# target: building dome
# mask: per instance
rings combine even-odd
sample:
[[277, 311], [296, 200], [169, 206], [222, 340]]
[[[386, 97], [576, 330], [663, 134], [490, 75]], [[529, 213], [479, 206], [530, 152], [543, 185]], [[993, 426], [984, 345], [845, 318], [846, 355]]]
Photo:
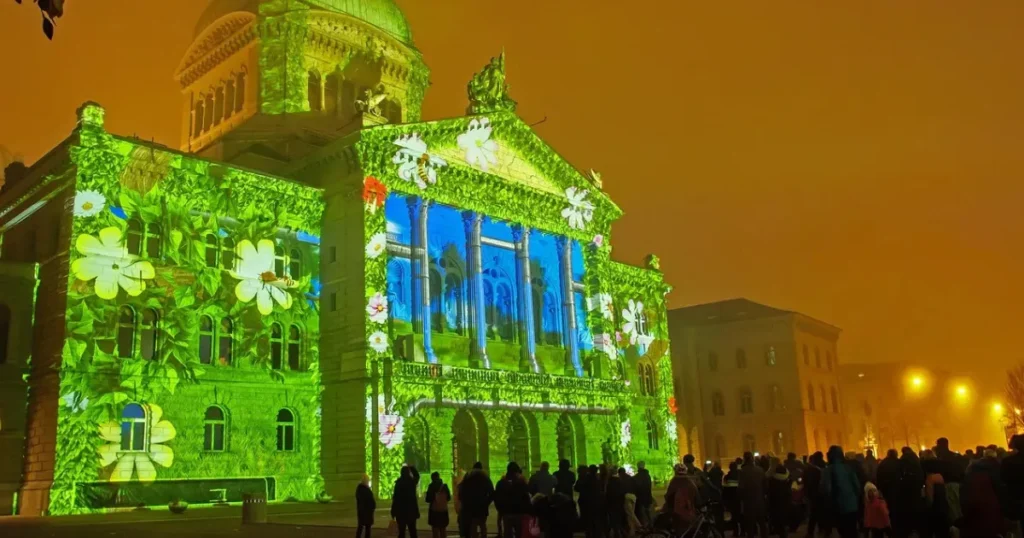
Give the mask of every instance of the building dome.
[[[396, 39], [409, 46], [413, 44], [411, 29], [401, 9], [391, 0], [294, 0], [313, 9], [344, 14], [361, 20], [378, 28]], [[243, 11], [258, 13], [260, 4], [269, 0], [212, 0], [200, 18], [195, 29], [196, 36], [203, 32], [208, 26], [222, 16], [232, 12]]]

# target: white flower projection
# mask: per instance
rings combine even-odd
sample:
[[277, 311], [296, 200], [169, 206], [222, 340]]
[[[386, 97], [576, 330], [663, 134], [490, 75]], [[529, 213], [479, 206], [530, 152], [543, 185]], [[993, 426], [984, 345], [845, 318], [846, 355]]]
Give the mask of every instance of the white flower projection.
[[627, 308], [622, 311], [622, 317], [625, 322], [622, 329], [625, 334], [629, 336], [630, 344], [639, 346], [645, 349], [653, 341], [653, 337], [648, 334], [647, 329], [647, 322], [643, 303], [640, 301], [629, 300]]
[[620, 441], [621, 447], [626, 448], [630, 444], [632, 437], [631, 421], [628, 419], [621, 423], [620, 428]]
[[401, 136], [393, 142], [400, 148], [393, 157], [392, 162], [399, 165], [398, 174], [401, 179], [414, 183], [421, 189], [426, 189], [428, 185], [436, 184], [437, 178], [437, 169], [448, 166], [447, 162], [440, 157], [430, 154], [426, 143], [418, 134]]
[[382, 331], [376, 331], [369, 336], [369, 344], [370, 348], [379, 353], [385, 353], [389, 347], [389, 343], [388, 336]]
[[492, 129], [488, 118], [472, 119], [466, 132], [458, 136], [457, 143], [460, 148], [464, 150], [467, 163], [477, 167], [486, 172], [490, 165], [498, 164], [497, 153], [498, 146], [497, 142], [491, 139]]
[[272, 314], [275, 301], [286, 311], [292, 304], [292, 297], [285, 289], [296, 286], [293, 280], [278, 277], [274, 271], [275, 263], [274, 244], [272, 240], [262, 239], [254, 246], [250, 240], [242, 240], [236, 247], [237, 262], [234, 270], [229, 273], [234, 278], [240, 280], [235, 289], [236, 298], [244, 304], [256, 299], [259, 312], [264, 316]]
[[77, 217], [90, 217], [96, 215], [104, 209], [106, 201], [104, 196], [99, 192], [91, 190], [77, 192], [74, 201], [74, 207], [73, 214]]
[[386, 448], [390, 449], [402, 443], [404, 435], [404, 419], [400, 415], [392, 414], [384, 414], [379, 417], [380, 442], [385, 445]]
[[372, 235], [365, 248], [367, 258], [372, 259], [376, 259], [385, 252], [387, 244], [387, 235], [383, 232]]
[[366, 308], [370, 321], [379, 324], [386, 323], [388, 316], [388, 298], [378, 292], [371, 296]]
[[106, 423], [99, 427], [100, 437], [109, 443], [100, 447], [98, 451], [100, 459], [101, 467], [106, 467], [117, 461], [109, 480], [113, 482], [123, 482], [130, 481], [136, 476], [140, 482], [153, 482], [156, 478], [156, 470], [154, 463], [163, 467], [170, 467], [174, 459], [173, 449], [163, 444], [175, 438], [176, 430], [169, 421], [162, 420], [162, 409], [156, 405], [149, 403], [147, 416], [144, 420], [149, 432], [148, 440], [144, 441], [142, 450], [125, 450], [122, 445], [122, 424], [115, 422]]
[[588, 190], [582, 190], [575, 187], [570, 187], [565, 190], [565, 193], [569, 206], [563, 209], [561, 216], [566, 219], [568, 224], [572, 229], [581, 230], [593, 219], [594, 206], [592, 202], [587, 199], [589, 192]]
[[111, 300], [117, 297], [119, 287], [125, 290], [129, 296], [139, 296], [146, 287], [145, 280], [154, 278], [155, 272], [151, 262], [138, 259], [138, 256], [127, 254], [122, 244], [122, 231], [116, 227], [109, 227], [100, 230], [98, 238], [88, 234], [79, 235], [76, 241], [76, 250], [84, 256], [72, 262], [71, 271], [79, 280], [88, 281], [95, 279], [95, 293], [102, 299]]

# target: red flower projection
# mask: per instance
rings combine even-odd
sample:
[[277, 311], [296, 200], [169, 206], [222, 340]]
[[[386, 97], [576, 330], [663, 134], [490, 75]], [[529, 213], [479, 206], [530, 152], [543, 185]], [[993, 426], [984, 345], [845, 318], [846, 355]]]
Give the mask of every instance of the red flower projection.
[[368, 176], [364, 180], [363, 199], [369, 212], [375, 212], [377, 208], [383, 207], [388, 193], [387, 187], [376, 178], [372, 176]]
[[675, 397], [670, 397], [668, 400], [668, 407], [670, 411], [670, 412], [673, 416], [676, 415], [678, 410], [676, 401]]

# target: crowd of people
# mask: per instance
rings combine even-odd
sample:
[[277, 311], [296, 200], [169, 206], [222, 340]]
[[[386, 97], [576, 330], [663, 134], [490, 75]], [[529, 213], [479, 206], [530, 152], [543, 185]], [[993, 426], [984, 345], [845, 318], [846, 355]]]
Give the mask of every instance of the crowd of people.
[[[709, 462], [699, 468], [689, 454], [675, 469], [660, 505], [655, 498], [652, 477], [641, 461], [634, 471], [607, 465], [573, 468], [565, 459], [553, 474], [547, 462], [528, 478], [517, 463], [511, 462], [495, 483], [480, 463], [456, 477], [450, 488], [435, 471], [424, 497], [434, 538], [444, 538], [449, 524], [449, 502], [453, 502], [459, 538], [486, 538], [491, 509], [497, 514], [496, 535], [500, 538], [568, 538], [580, 531], [588, 538], [630, 538], [660, 527], [680, 536], [701, 527], [710, 536], [786, 537], [803, 529], [808, 538], [837, 532], [841, 538], [909, 537], [912, 533], [922, 538], [1022, 536], [1020, 521], [1024, 513], [1024, 435], [1012, 438], [1009, 452], [993, 445], [959, 453], [950, 450], [948, 440], [941, 438], [931, 450], [891, 450], [879, 461], [869, 449], [865, 454], [846, 453], [838, 446], [800, 458], [790, 452], [783, 461], [773, 455], [744, 454], [725, 468]], [[416, 538], [416, 521], [420, 518], [419, 475], [414, 467], [404, 466], [394, 487], [391, 514], [399, 538]], [[375, 503], [366, 478], [356, 491], [359, 514], [358, 538], [372, 526]]]

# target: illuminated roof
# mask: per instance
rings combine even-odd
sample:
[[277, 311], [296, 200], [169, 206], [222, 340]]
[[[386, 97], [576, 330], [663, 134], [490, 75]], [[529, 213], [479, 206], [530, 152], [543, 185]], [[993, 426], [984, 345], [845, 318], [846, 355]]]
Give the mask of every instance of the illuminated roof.
[[[359, 19], [380, 29], [403, 43], [412, 46], [413, 42], [411, 30], [403, 13], [393, 0], [294, 0], [295, 2], [307, 5], [314, 9], [343, 14]], [[208, 26], [221, 17], [229, 13], [240, 11], [258, 13], [260, 4], [269, 0], [212, 0], [198, 21], [195, 32], [197, 36]]]
[[740, 321], [796, 315], [816, 322], [837, 332], [839, 328], [798, 312], [771, 307], [743, 298], [737, 298], [715, 302], [673, 309], [669, 313], [672, 320], [686, 326], [713, 325]]

